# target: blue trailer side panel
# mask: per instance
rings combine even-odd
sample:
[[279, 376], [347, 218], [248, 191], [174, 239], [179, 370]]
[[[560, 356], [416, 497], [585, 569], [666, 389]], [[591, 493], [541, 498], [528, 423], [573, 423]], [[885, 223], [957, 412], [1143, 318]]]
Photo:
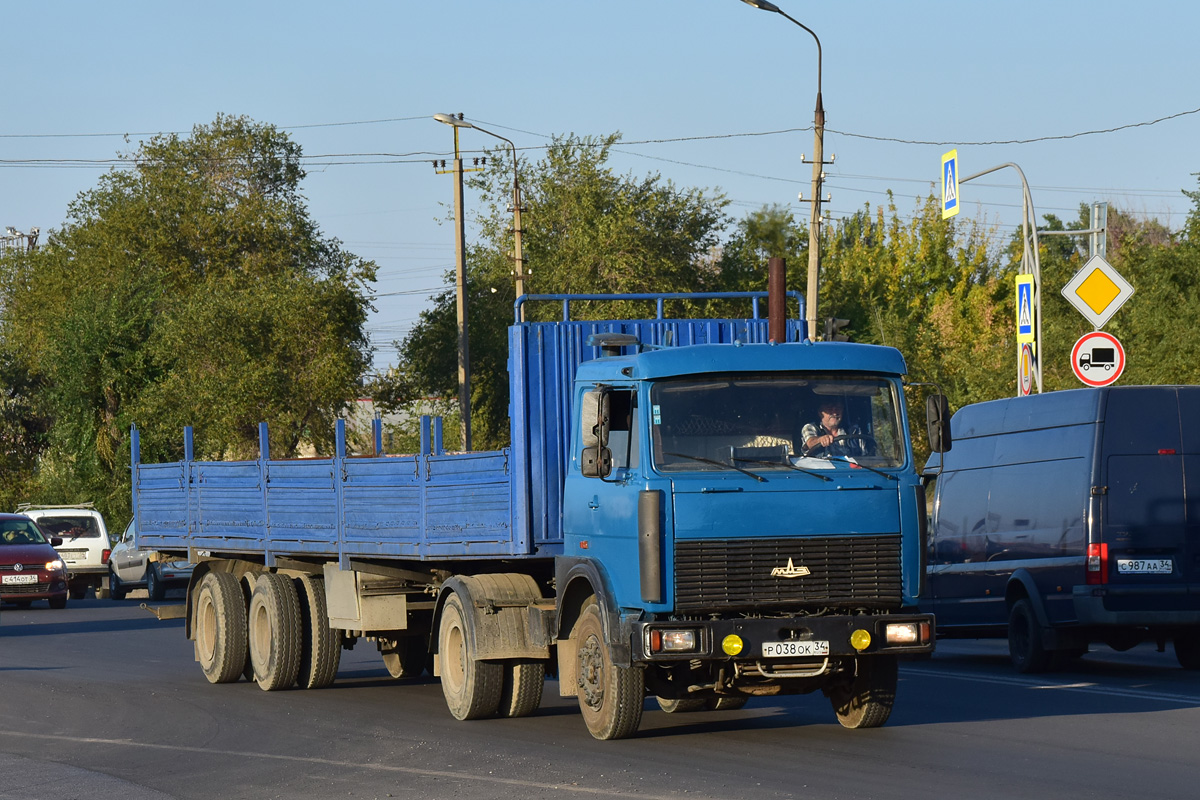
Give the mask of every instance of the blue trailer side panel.
[[[414, 559], [548, 557], [562, 552], [562, 490], [569, 458], [572, 381], [580, 364], [600, 356], [600, 349], [586, 343], [594, 332], [633, 333], [643, 345], [666, 347], [708, 343], [765, 342], [769, 333], [766, 319], [692, 320], [640, 320], [522, 323], [510, 327], [510, 448], [493, 452], [437, 453], [426, 435], [418, 455], [347, 458], [342, 435], [334, 458], [286, 461], [265, 459], [241, 462], [184, 461], [166, 464], [140, 464], [134, 448], [134, 500], [139, 547], [178, 551], [192, 549], [263, 557], [269, 566], [279, 556], [304, 556]], [[788, 339], [799, 339], [801, 322], [788, 320]]]

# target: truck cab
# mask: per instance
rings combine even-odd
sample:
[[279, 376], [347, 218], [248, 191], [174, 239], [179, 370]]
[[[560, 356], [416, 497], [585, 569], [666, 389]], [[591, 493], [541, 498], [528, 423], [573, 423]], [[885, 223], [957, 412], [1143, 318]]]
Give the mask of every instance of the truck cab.
[[[624, 341], [627, 352], [582, 363], [576, 376], [570, 468], [565, 484], [563, 510], [564, 552], [557, 569], [561, 586], [585, 581], [595, 594], [579, 605], [596, 605], [611, 643], [613, 668], [638, 670], [661, 704], [731, 702], [751, 695], [826, 691], [843, 725], [866, 728], [886, 721], [895, 687], [897, 654], [931, 652], [931, 617], [914, 612], [922, 559], [923, 494], [913, 463], [902, 390], [903, 358], [890, 348], [844, 343], [712, 345], [646, 350]], [[806, 447], [828, 406], [838, 406], [845, 418], [829, 447]], [[572, 607], [569, 587], [561, 630], [572, 626], [585, 609]], [[588, 684], [587, 675], [559, 680], [565, 691]]]

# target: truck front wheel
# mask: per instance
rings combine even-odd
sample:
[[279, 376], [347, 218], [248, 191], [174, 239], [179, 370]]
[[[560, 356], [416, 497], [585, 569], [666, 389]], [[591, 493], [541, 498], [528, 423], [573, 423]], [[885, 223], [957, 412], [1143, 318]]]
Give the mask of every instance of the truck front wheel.
[[440, 679], [447, 706], [453, 716], [460, 720], [471, 720], [495, 715], [499, 707], [504, 686], [504, 664], [497, 662], [480, 661], [475, 658], [466, 624], [464, 606], [458, 594], [451, 593], [445, 602], [439, 627], [438, 652]]
[[830, 688], [827, 692], [839, 721], [843, 727], [854, 729], [880, 727], [887, 721], [893, 707], [898, 679], [897, 659], [893, 656], [874, 656], [857, 658], [856, 674], [849, 680]]
[[207, 679], [213, 684], [235, 682], [242, 673], [247, 657], [247, 614], [245, 600], [238, 580], [231, 573], [209, 572], [201, 581], [195, 600], [194, 621], [195, 635], [194, 639], [195, 655]]
[[645, 694], [644, 672], [639, 668], [614, 665], [610, 649], [606, 643], [602, 617], [598, 604], [592, 600], [584, 609], [575, 625], [572, 636], [577, 642], [577, 665], [578, 699], [582, 715], [590, 733], [597, 739], [607, 740], [627, 738], [637, 732], [640, 725]]

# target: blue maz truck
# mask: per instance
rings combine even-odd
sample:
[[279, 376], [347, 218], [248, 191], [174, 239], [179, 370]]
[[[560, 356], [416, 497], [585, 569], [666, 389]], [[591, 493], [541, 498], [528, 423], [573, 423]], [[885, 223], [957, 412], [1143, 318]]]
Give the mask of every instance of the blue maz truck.
[[[141, 464], [136, 427], [132, 441], [133, 497], [139, 546], [195, 562], [186, 605], [186, 631], [204, 674], [214, 684], [252, 677], [264, 690], [328, 686], [336, 675], [341, 650], [365, 639], [375, 644], [392, 676], [438, 675], [451, 714], [458, 719], [528, 715], [539, 707], [545, 676], [557, 676], [560, 696], [575, 696], [589, 731], [598, 739], [621, 739], [637, 732], [648, 695], [668, 711], [738, 708], [751, 696], [823, 692], [846, 728], [876, 727], [889, 717], [897, 684], [897, 655], [931, 653], [933, 617], [914, 608], [924, 568], [924, 494], [913, 459], [902, 380], [906, 363], [895, 349], [860, 344], [799, 342], [802, 322], [780, 318], [788, 343], [768, 343], [768, 320], [757, 317], [759, 293], [748, 293], [754, 312], [748, 319], [667, 319], [663, 307], [679, 295], [604, 295], [605, 300], [658, 301], [654, 320], [572, 321], [572, 297], [561, 297], [562, 321], [517, 323], [509, 328], [511, 446], [496, 452], [445, 452], [439, 419], [423, 418], [420, 453], [393, 455], [372, 455], [348, 456], [342, 422], [333, 458], [272, 460], [264, 425], [259, 460], [239, 462], [195, 461], [190, 428], [180, 463]], [[839, 442], [859, 455], [804, 455], [800, 429], [831, 399], [842, 406], [852, 434]], [[948, 418], [931, 432], [948, 442]]]
[[1099, 641], [1122, 651], [1144, 641], [1172, 642], [1178, 662], [1187, 669], [1200, 669], [1200, 434], [1200, 386], [1129, 386], [1069, 390], [974, 404], [959, 409], [952, 418], [953, 451], [930, 459], [929, 472], [938, 474], [934, 488], [927, 588], [921, 607], [936, 614], [939, 637], [1008, 637], [1011, 660], [1019, 672], [1037, 672], [1065, 665]]

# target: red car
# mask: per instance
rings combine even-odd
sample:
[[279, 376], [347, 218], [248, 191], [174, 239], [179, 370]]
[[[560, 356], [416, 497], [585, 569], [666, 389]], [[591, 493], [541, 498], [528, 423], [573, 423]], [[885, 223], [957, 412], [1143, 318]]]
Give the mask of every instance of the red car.
[[16, 514], [0, 514], [0, 601], [13, 603], [21, 607], [28, 607], [35, 600], [48, 600], [51, 608], [61, 609], [66, 607], [68, 594], [66, 566], [54, 547], [62, 543], [57, 537], [48, 539], [30, 518]]

